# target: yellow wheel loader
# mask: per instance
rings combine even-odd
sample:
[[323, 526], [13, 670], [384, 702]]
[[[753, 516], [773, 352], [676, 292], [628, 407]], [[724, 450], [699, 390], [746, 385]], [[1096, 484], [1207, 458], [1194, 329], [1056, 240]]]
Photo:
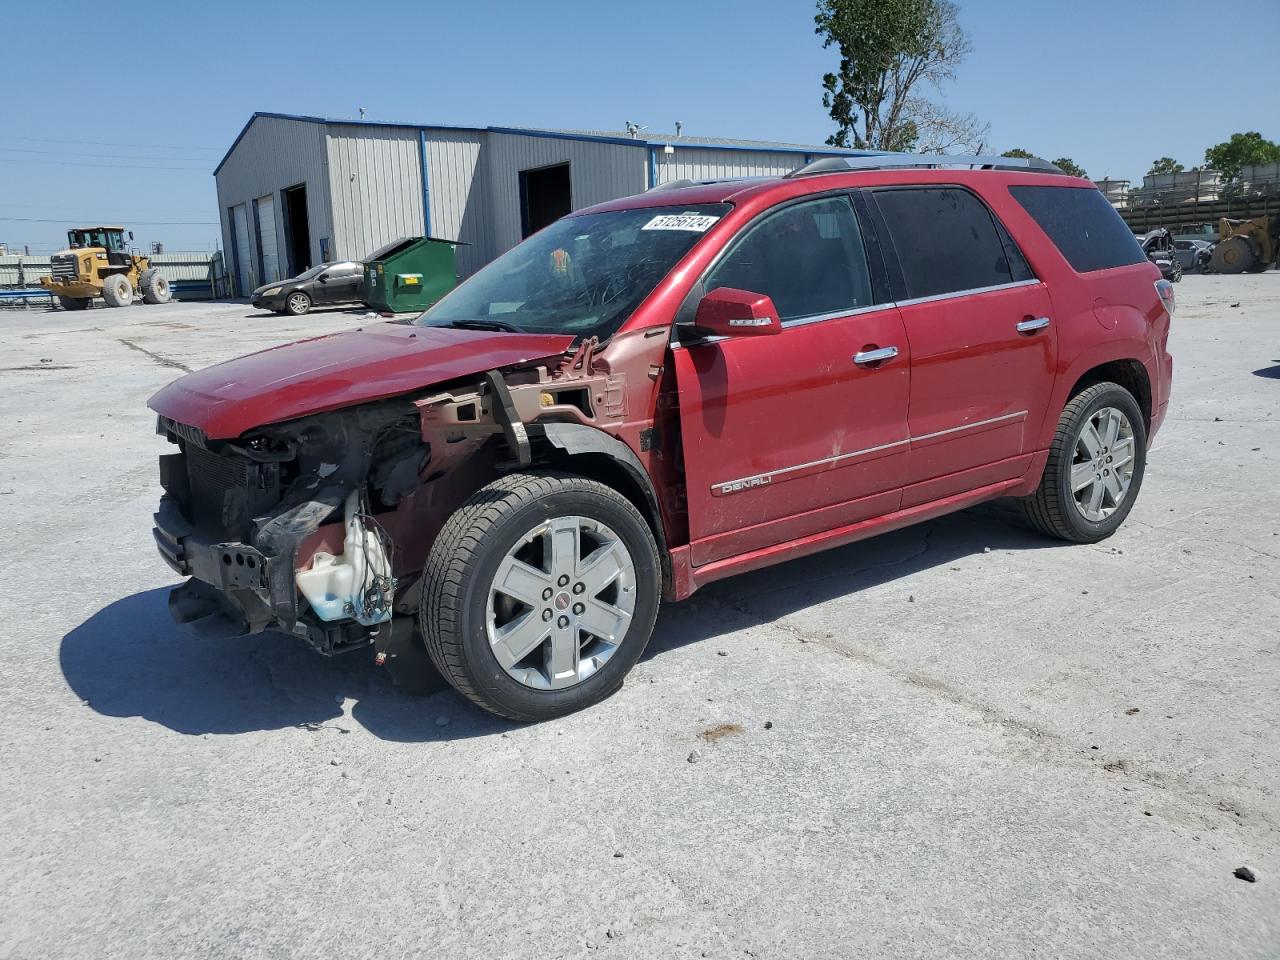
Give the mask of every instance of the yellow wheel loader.
[[1280, 218], [1264, 216], [1249, 220], [1236, 220], [1223, 217], [1219, 221], [1219, 240], [1213, 249], [1210, 266], [1213, 271], [1225, 274], [1265, 271], [1280, 255]]
[[165, 303], [171, 299], [170, 285], [145, 258], [130, 252], [125, 245], [125, 229], [120, 226], [76, 227], [68, 231], [68, 248], [53, 255], [51, 259], [51, 276], [40, 278], [40, 284], [56, 296], [64, 309], [79, 310], [86, 308], [94, 297], [101, 297], [112, 307], [128, 306], [139, 293], [147, 304]]

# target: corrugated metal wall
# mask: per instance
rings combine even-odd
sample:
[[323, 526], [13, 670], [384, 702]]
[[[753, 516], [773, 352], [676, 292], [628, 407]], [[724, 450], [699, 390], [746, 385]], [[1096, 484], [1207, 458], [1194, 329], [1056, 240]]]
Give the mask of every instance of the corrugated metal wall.
[[648, 149], [641, 144], [634, 146], [578, 140], [489, 132], [487, 170], [495, 257], [521, 241], [519, 172], [569, 161], [572, 209], [576, 210], [598, 203], [641, 192], [647, 187]]
[[[252, 201], [269, 193], [277, 198], [275, 209], [284, 210], [284, 204], [278, 193], [283, 189], [301, 183], [306, 183], [312, 262], [320, 262], [320, 239], [334, 234], [330, 217], [329, 183], [325, 167], [325, 127], [319, 123], [260, 116], [250, 126], [216, 175], [216, 181], [224, 250], [232, 251], [232, 227], [227, 208], [243, 202], [252, 210]], [[256, 238], [251, 238], [252, 251], [249, 260], [253, 287], [264, 281], [257, 277], [259, 257]], [[287, 250], [284, 217], [280, 215], [275, 222], [278, 250]], [[239, 293], [247, 296], [248, 289]], [[282, 263], [282, 272], [288, 268]]]
[[[321, 238], [329, 238], [328, 259], [361, 259], [387, 242], [424, 233], [421, 138], [426, 137], [431, 235], [466, 242], [458, 251], [459, 272], [464, 278], [521, 240], [520, 171], [569, 162], [572, 210], [644, 191], [649, 181], [650, 147], [641, 140], [633, 144], [494, 130], [471, 130], [310, 121], [261, 116], [252, 123], [217, 175], [220, 213], [228, 262], [233, 261], [228, 207], [242, 203], [254, 211], [254, 200], [269, 194], [276, 198], [276, 242], [283, 259], [287, 246], [282, 189], [306, 182], [313, 262], [321, 258]], [[781, 175], [804, 163], [804, 155], [765, 150], [678, 146], [670, 157], [656, 147], [657, 183], [678, 179]], [[255, 237], [248, 258], [256, 286], [262, 257]]]
[[680, 179], [707, 179], [749, 176], [776, 176], [788, 173], [804, 163], [804, 155], [748, 150], [730, 150], [687, 147], [676, 147], [674, 155], [665, 155], [659, 146], [656, 155], [658, 184]]
[[439, 238], [463, 241], [468, 245], [457, 247], [457, 263], [460, 276], [469, 276], [496, 256], [486, 176], [487, 152], [483, 149], [486, 132], [427, 129], [425, 135], [427, 140], [429, 203], [431, 217], [430, 234]]
[[401, 237], [422, 235], [424, 229], [421, 168], [418, 130], [409, 128], [333, 124], [328, 128], [327, 151], [333, 219], [333, 241], [331, 259], [361, 260], [378, 248]]

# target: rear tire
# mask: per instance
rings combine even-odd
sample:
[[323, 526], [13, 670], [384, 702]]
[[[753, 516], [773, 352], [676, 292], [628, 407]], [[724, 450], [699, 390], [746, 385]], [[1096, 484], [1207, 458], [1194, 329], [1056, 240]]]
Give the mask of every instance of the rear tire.
[[[1043, 476], [1037, 492], [1021, 501], [1025, 516], [1034, 527], [1049, 536], [1076, 543], [1096, 543], [1112, 535], [1128, 515], [1140, 489], [1145, 469], [1147, 436], [1142, 412], [1131, 394], [1116, 383], [1104, 382], [1088, 387], [1073, 397], [1063, 410], [1051, 447]], [[1099, 425], [1099, 421], [1118, 424], [1117, 436], [1108, 437]], [[1101, 490], [1096, 502], [1090, 499], [1096, 490]]]
[[133, 303], [134, 291], [127, 277], [123, 274], [113, 274], [104, 280], [103, 296], [108, 305], [114, 307], [126, 307]]
[[158, 273], [155, 268], [149, 268], [140, 275], [140, 285], [145, 303], [153, 305], [170, 302], [172, 296], [169, 281]]
[[1255, 262], [1259, 259], [1248, 239], [1242, 236], [1235, 236], [1222, 241], [1213, 248], [1210, 262], [1214, 272], [1222, 274], [1236, 274], [1254, 271]]
[[292, 316], [301, 316], [306, 314], [312, 309], [312, 301], [309, 295], [302, 291], [294, 291], [287, 296], [286, 301], [285, 312]]
[[78, 298], [58, 296], [59, 303], [62, 308], [69, 311], [76, 311], [83, 310], [89, 307], [92, 298]]
[[424, 569], [419, 619], [428, 652], [437, 669], [461, 694], [492, 714], [523, 722], [544, 721], [591, 706], [615, 692], [647, 646], [659, 608], [662, 573], [653, 533], [636, 507], [614, 489], [595, 481], [556, 472], [505, 475], [479, 490], [449, 517], [433, 546]]

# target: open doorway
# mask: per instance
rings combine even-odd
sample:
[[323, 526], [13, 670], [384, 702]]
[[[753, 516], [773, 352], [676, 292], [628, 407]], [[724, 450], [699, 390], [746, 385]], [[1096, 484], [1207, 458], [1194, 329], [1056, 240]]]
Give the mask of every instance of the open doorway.
[[307, 210], [306, 184], [299, 184], [282, 191], [285, 218], [284, 222], [290, 275], [295, 277], [311, 267], [311, 243]]
[[522, 237], [526, 238], [572, 211], [571, 195], [570, 164], [566, 162], [546, 167], [519, 171]]

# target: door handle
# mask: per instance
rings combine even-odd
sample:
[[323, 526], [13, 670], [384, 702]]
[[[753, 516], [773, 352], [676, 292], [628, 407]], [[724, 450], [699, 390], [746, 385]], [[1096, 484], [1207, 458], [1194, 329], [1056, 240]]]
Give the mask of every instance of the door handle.
[[1030, 333], [1048, 327], [1050, 323], [1050, 318], [1046, 316], [1041, 317], [1027, 318], [1020, 322], [1015, 326], [1018, 333]]
[[899, 351], [895, 345], [861, 351], [854, 355], [853, 360], [856, 364], [862, 365], [879, 363], [896, 357]]

